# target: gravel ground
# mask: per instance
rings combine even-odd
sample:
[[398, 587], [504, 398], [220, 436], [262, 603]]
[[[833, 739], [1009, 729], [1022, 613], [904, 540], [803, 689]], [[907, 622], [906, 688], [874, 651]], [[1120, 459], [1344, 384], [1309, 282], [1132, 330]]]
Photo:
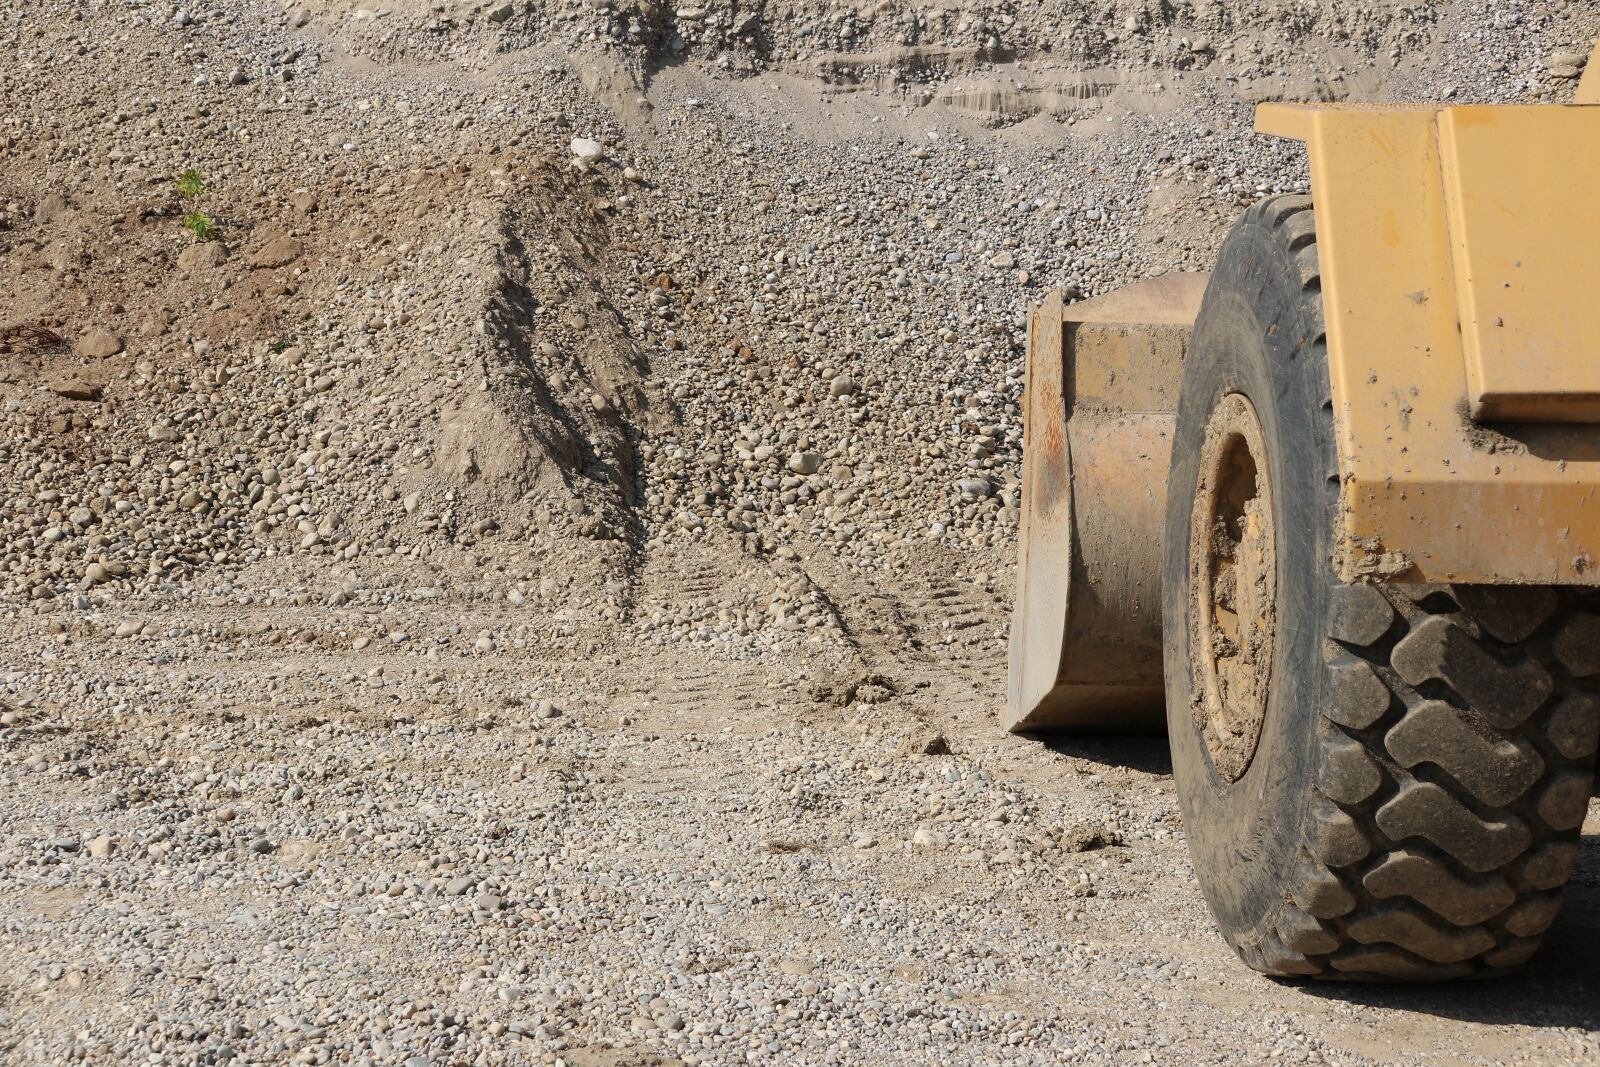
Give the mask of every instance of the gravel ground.
[[0, 13], [0, 628], [12, 651], [0, 675], [0, 1059], [180, 1063], [1288, 1062], [1463, 1064], [1600, 1062], [1600, 805], [1552, 942], [1522, 980], [1440, 990], [1273, 983], [1242, 968], [1214, 932], [1190, 871], [1162, 741], [1009, 738], [999, 732], [1022, 436], [1018, 410], [1027, 308], [1053, 287], [1088, 296], [1166, 270], [1203, 270], [1241, 205], [1306, 181], [1298, 150], [1248, 132], [1259, 99], [1564, 100], [1600, 23], [1582, 4], [1416, 5], [953, 3], [947, 7], [516, 2], [281, 6], [247, 0], [217, 6], [12, 5]]

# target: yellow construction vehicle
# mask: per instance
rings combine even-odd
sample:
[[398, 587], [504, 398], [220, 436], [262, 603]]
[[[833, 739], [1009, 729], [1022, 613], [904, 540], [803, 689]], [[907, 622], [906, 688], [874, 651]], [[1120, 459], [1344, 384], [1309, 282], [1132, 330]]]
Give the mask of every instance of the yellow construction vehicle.
[[1600, 189], [1600, 73], [1588, 73], [1572, 106], [1260, 106], [1257, 131], [1307, 143], [1312, 193], [1272, 197], [1248, 209], [1229, 233], [1211, 275], [1168, 276], [1078, 304], [1051, 297], [1033, 316], [1025, 408], [1023, 519], [1006, 725], [1019, 732], [1137, 727], [1165, 719], [1188, 843], [1201, 888], [1223, 933], [1247, 964], [1270, 975], [1427, 980], [1499, 973], [1527, 962], [1558, 912], [1592, 791], [1600, 699]]

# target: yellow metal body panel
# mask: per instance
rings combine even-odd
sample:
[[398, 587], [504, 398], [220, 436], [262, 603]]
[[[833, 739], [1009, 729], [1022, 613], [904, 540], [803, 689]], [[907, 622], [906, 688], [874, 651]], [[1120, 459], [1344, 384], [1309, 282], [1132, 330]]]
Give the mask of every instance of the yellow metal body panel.
[[1600, 303], [1594, 292], [1600, 269], [1600, 200], [1581, 194], [1582, 176], [1600, 174], [1600, 108], [1528, 106], [1520, 107], [1455, 107], [1438, 112], [1437, 123], [1444, 192], [1470, 406], [1474, 418], [1485, 421], [1600, 422]]
[[[1326, 107], [1273, 104], [1257, 109], [1258, 131], [1307, 141], [1316, 210], [1334, 420], [1343, 500], [1334, 565], [1345, 581], [1365, 577], [1416, 582], [1600, 584], [1600, 425], [1485, 424], [1472, 420], [1438, 132], [1439, 109]], [[1595, 173], [1571, 174], [1570, 200], [1595, 202]], [[1593, 241], [1598, 235], [1574, 233], [1567, 239]]]

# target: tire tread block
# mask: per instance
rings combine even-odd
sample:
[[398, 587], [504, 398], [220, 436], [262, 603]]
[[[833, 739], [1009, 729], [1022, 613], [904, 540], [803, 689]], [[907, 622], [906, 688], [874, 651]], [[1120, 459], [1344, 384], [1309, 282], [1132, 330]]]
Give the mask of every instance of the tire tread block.
[[1322, 762], [1319, 771], [1319, 787], [1326, 796], [1340, 804], [1351, 805], [1361, 804], [1379, 790], [1384, 780], [1383, 772], [1361, 743], [1337, 731], [1333, 731], [1333, 735], [1325, 739], [1322, 746]]
[[1532, 939], [1521, 939], [1510, 941], [1484, 956], [1483, 963], [1488, 967], [1506, 969], [1522, 966], [1536, 953], [1542, 943], [1538, 938]]
[[1532, 850], [1519, 864], [1519, 872], [1522, 879], [1535, 889], [1546, 890], [1559, 888], [1568, 881], [1580, 853], [1579, 843], [1572, 841], [1555, 841], [1546, 843]]
[[1329, 961], [1333, 968], [1350, 977], [1366, 976], [1405, 981], [1432, 981], [1464, 976], [1472, 972], [1472, 966], [1464, 964], [1439, 965], [1418, 958], [1398, 948], [1381, 945], [1370, 945], [1349, 949], [1332, 956]]
[[1417, 837], [1427, 840], [1473, 871], [1483, 873], [1494, 870], [1526, 850], [1532, 839], [1529, 829], [1522, 821], [1513, 817], [1485, 821], [1436, 783], [1413, 781], [1405, 784], [1395, 796], [1378, 809], [1376, 821], [1380, 829], [1396, 843]]
[[1434, 679], [1443, 681], [1496, 727], [1509, 730], [1520, 726], [1549, 696], [1554, 685], [1550, 675], [1538, 662], [1530, 659], [1511, 667], [1495, 660], [1467, 631], [1448, 619], [1433, 615], [1414, 628], [1392, 651], [1392, 665], [1412, 687]]
[[1296, 205], [1285, 205], [1292, 209], [1278, 218], [1276, 224], [1290, 250], [1297, 250], [1315, 242], [1316, 236], [1314, 215], [1309, 209], [1311, 205], [1308, 201], [1303, 207]]
[[1297, 907], [1316, 918], [1333, 919], [1347, 914], [1356, 908], [1357, 899], [1339, 877], [1307, 853], [1297, 867], [1297, 873], [1291, 888], [1291, 898]]
[[1447, 584], [1433, 583], [1417, 583], [1407, 582], [1391, 584], [1389, 588], [1398, 592], [1417, 605], [1423, 605], [1431, 599], [1438, 597], [1446, 598], [1451, 604], [1456, 604], [1455, 597], [1456, 587]]
[[1471, 724], [1459, 710], [1441, 701], [1426, 701], [1411, 709], [1387, 734], [1384, 745], [1399, 764], [1409, 769], [1428, 762], [1447, 772], [1480, 802], [1493, 806], [1509, 804], [1535, 784], [1544, 770], [1544, 762], [1534, 747], [1525, 741], [1493, 736]]
[[1592, 781], [1592, 773], [1574, 768], [1566, 768], [1550, 776], [1535, 806], [1538, 815], [1552, 830], [1561, 831], [1575, 829], [1582, 825], [1586, 816]]
[[1559, 598], [1554, 589], [1546, 587], [1495, 586], [1491, 585], [1463, 585], [1452, 588], [1455, 599], [1490, 635], [1503, 642], [1514, 643], [1527, 639], [1549, 618], [1559, 605]]
[[1570, 760], [1583, 761], [1594, 755], [1600, 738], [1600, 699], [1586, 693], [1573, 693], [1560, 703], [1552, 713], [1546, 727], [1546, 735], [1561, 754]]
[[1336, 585], [1330, 591], [1329, 636], [1338, 641], [1353, 645], [1364, 646], [1374, 644], [1388, 632], [1396, 617], [1393, 607], [1378, 589], [1369, 585]]
[[1445, 920], [1459, 926], [1469, 926], [1481, 923], [1502, 912], [1516, 901], [1516, 893], [1502, 876], [1490, 875], [1473, 882], [1454, 874], [1445, 860], [1418, 849], [1406, 847], [1395, 850], [1363, 877], [1363, 884], [1373, 896], [1382, 899], [1398, 896], [1409, 897]]
[[1519, 937], [1536, 937], [1544, 933], [1554, 921], [1562, 907], [1562, 896], [1559, 892], [1532, 896], [1517, 905], [1505, 919], [1505, 928]]
[[1387, 713], [1393, 701], [1393, 694], [1379, 676], [1366, 662], [1351, 657], [1345, 661], [1333, 664], [1330, 668], [1328, 703], [1324, 715], [1330, 720], [1351, 729], [1362, 730], [1373, 726]]
[[1371, 843], [1355, 819], [1331, 804], [1320, 806], [1314, 813], [1315, 828], [1312, 833], [1312, 849], [1316, 857], [1331, 868], [1340, 868], [1355, 864], [1371, 853]]
[[1277, 937], [1269, 935], [1262, 941], [1261, 954], [1267, 973], [1289, 976], [1312, 976], [1322, 972], [1323, 966], [1306, 958], [1286, 945]]
[[1589, 677], [1600, 673], [1600, 615], [1584, 611], [1574, 615], [1559, 631], [1554, 642], [1554, 652], [1557, 658], [1575, 677]]
[[1463, 962], [1494, 948], [1497, 940], [1490, 931], [1482, 927], [1458, 928], [1436, 923], [1403, 905], [1390, 905], [1375, 909], [1348, 923], [1346, 929], [1350, 936], [1364, 944], [1387, 943], [1399, 946], [1431, 962], [1445, 964]]
[[1259, 210], [1268, 224], [1277, 227], [1284, 227], [1293, 215], [1312, 210], [1314, 203], [1313, 199], [1309, 194], [1299, 193], [1283, 193], [1264, 199], [1259, 206]]
[[1295, 952], [1308, 956], [1323, 955], [1330, 953], [1341, 947], [1342, 941], [1314, 917], [1296, 908], [1287, 908], [1278, 925], [1279, 938], [1284, 945]]

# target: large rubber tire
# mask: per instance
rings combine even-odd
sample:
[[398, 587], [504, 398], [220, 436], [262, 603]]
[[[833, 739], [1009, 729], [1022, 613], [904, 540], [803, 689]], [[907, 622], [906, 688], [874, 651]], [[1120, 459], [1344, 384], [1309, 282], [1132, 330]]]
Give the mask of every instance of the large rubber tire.
[[[1566, 588], [1342, 585], [1329, 562], [1339, 494], [1314, 218], [1310, 198], [1280, 195], [1248, 209], [1227, 238], [1205, 297], [1187, 359], [1172, 455], [1164, 553], [1164, 632], [1168, 722], [1176, 783], [1195, 871], [1220, 928], [1248, 965], [1271, 975], [1430, 980], [1499, 972], [1526, 962], [1558, 912], [1590, 796], [1600, 709], [1600, 608], [1592, 592]], [[1276, 630], [1260, 736], [1251, 761], [1235, 782], [1220, 775], [1196, 720], [1190, 642], [1191, 526], [1202, 448], [1211, 414], [1229, 393], [1242, 393], [1255, 407], [1268, 455], [1276, 551]]]

